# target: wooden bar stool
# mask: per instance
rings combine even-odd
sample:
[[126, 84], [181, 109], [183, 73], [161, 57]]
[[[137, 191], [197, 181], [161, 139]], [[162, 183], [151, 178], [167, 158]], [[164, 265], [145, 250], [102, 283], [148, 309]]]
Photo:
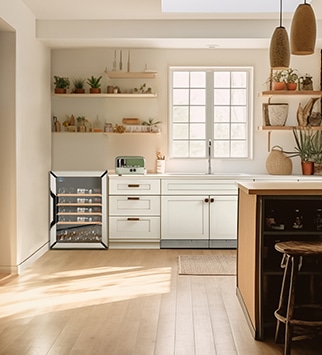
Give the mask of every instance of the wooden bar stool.
[[[302, 258], [306, 256], [317, 256], [322, 255], [322, 241], [288, 241], [275, 244], [275, 249], [283, 254], [282, 267], [285, 267], [284, 272], [278, 309], [274, 313], [277, 320], [275, 339], [277, 343], [281, 341], [281, 323], [285, 324], [284, 355], [289, 355], [291, 350], [291, 341], [296, 339], [296, 335], [301, 339], [314, 336], [322, 331], [322, 296], [320, 304], [312, 304], [300, 305], [295, 302], [296, 281], [299, 270], [302, 264]], [[320, 270], [322, 273], [322, 265]]]

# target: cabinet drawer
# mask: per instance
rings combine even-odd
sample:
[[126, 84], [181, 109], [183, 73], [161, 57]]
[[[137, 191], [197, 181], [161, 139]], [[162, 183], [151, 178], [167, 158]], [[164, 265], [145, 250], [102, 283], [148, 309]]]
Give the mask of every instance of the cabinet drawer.
[[117, 179], [109, 179], [109, 194], [119, 195], [124, 194], [128, 195], [131, 194], [138, 194], [142, 195], [143, 194], [147, 195], [160, 194], [160, 179], [155, 180], [143, 179], [124, 179], [121, 177]]
[[160, 215], [160, 196], [125, 196], [109, 196], [109, 209], [110, 215]]
[[217, 180], [202, 180], [204, 181], [196, 180], [181, 180], [161, 180], [161, 187], [162, 195], [204, 195], [202, 194], [211, 195], [238, 195], [238, 189], [235, 181]]
[[109, 217], [109, 229], [110, 227], [109, 236], [110, 240], [116, 239], [133, 240], [156, 239], [160, 240], [160, 217], [137, 217], [139, 218], [131, 217]]

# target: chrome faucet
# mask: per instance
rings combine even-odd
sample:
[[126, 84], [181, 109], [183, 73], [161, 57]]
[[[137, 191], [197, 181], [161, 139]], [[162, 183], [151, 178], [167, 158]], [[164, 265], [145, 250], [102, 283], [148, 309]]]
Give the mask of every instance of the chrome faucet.
[[208, 141], [208, 174], [212, 174], [211, 161], [211, 150], [212, 142], [210, 138]]

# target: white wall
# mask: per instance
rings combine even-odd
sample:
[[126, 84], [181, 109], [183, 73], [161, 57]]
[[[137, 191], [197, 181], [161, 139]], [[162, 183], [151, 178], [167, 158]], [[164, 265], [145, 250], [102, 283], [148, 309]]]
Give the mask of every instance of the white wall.
[[[71, 78], [103, 75], [102, 87], [105, 92], [108, 84], [118, 85], [122, 88], [133, 88], [146, 81], [158, 94], [158, 98], [146, 100], [124, 99], [69, 99], [53, 98], [52, 115], [56, 115], [62, 123], [66, 114], [84, 115], [93, 121], [98, 113], [101, 120], [120, 124], [123, 117], [137, 117], [145, 120], [151, 116], [162, 121], [162, 132], [160, 136], [113, 136], [69, 135], [54, 134], [52, 154], [52, 166], [54, 170], [114, 169], [114, 157], [121, 154], [132, 155], [144, 155], [147, 160], [147, 169], [153, 171], [155, 167], [155, 152], [161, 149], [168, 158], [167, 124], [168, 116], [167, 108], [168, 92], [168, 66], [179, 65], [254, 66], [254, 112], [252, 133], [253, 137], [253, 160], [236, 161], [213, 160], [213, 166], [216, 172], [266, 173], [265, 162], [268, 154], [267, 139], [267, 132], [260, 131], [256, 128], [262, 124], [262, 103], [267, 102], [267, 98], [260, 98], [259, 93], [267, 88], [266, 82], [270, 74], [268, 53], [268, 49], [216, 50], [131, 49], [131, 71], [143, 71], [146, 63], [149, 69], [155, 69], [158, 73], [157, 78], [153, 80], [137, 80], [129, 79], [109, 80], [104, 73], [105, 68], [111, 69], [115, 49], [95, 48], [87, 49], [52, 49], [52, 75], [67, 76]], [[320, 55], [318, 49], [315, 54], [310, 56], [291, 56], [291, 66], [298, 69], [302, 74], [309, 73], [313, 75], [315, 89], [319, 91]], [[207, 160], [196, 160], [191, 168], [185, 160], [167, 160], [167, 171], [206, 171]], [[294, 142], [292, 132], [272, 132], [271, 146], [277, 144], [282, 145], [285, 150], [293, 150]], [[296, 112], [299, 101], [306, 103], [308, 97], [284, 98], [273, 98], [271, 102], [278, 102], [288, 100], [291, 104], [287, 124], [296, 125]], [[298, 158], [293, 158], [293, 173], [300, 173], [300, 166]], [[123, 60], [127, 58], [127, 50], [123, 50]]]
[[[1, 218], [0, 229], [0, 271], [20, 272], [32, 260], [46, 250], [48, 245], [48, 172], [51, 166], [50, 103], [50, 50], [35, 39], [35, 18], [20, 0], [0, 0], [0, 15], [2, 23], [8, 24], [14, 31], [9, 43], [10, 51], [0, 53], [12, 64], [9, 85], [11, 89], [11, 94], [6, 102], [1, 102], [6, 108], [1, 113], [9, 109], [10, 115], [0, 118], [4, 123], [5, 130], [1, 130], [1, 137], [5, 139], [6, 144], [0, 153], [1, 169], [10, 169], [4, 180], [0, 180], [0, 190], [11, 189], [0, 202], [0, 211], [7, 210], [10, 206], [10, 216], [7, 211]], [[2, 33], [2, 38], [8, 38], [7, 34]]]

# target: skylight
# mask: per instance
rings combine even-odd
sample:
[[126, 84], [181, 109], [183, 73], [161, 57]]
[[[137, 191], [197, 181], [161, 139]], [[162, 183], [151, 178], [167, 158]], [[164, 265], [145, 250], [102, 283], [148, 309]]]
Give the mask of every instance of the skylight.
[[[171, 13], [272, 13], [279, 12], [280, 2], [279, 0], [269, 0], [267, 1], [251, 0], [179, 0], [162, 0], [162, 12]], [[283, 0], [283, 12], [294, 12], [300, 1], [298, 0]]]

